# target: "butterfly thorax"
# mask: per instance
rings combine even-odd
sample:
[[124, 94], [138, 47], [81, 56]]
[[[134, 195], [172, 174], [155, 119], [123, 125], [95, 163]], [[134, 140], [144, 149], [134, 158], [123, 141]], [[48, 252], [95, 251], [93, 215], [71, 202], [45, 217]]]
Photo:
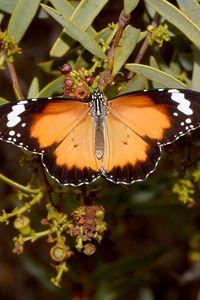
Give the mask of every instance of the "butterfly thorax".
[[105, 119], [107, 112], [107, 104], [106, 100], [104, 96], [100, 90], [95, 90], [93, 94], [92, 95], [92, 100], [90, 103], [90, 112], [92, 117], [94, 121], [95, 135], [95, 144], [94, 146], [95, 150], [95, 154], [98, 159], [102, 159], [102, 158], [104, 154], [104, 140], [105, 134], [104, 130], [105, 126]]

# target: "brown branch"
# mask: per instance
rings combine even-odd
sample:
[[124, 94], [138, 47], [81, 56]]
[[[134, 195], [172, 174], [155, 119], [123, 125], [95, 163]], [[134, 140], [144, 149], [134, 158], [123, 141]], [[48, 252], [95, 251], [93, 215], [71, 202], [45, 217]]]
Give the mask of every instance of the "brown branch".
[[[135, 63], [140, 63], [140, 62], [142, 59], [149, 46], [149, 42], [148, 44], [150, 37], [151, 39], [152, 32], [147, 32], [147, 34], [143, 43], [139, 51], [137, 57], [136, 55]], [[156, 28], [159, 20], [159, 14], [157, 13], [156, 12], [152, 21], [151, 26], [154, 28]], [[129, 72], [127, 76], [127, 79], [129, 80], [136, 74], [133, 72]]]
[[116, 50], [119, 44], [119, 42], [121, 38], [123, 32], [125, 28], [129, 22], [130, 18], [130, 16], [126, 16], [124, 13], [124, 10], [123, 10], [120, 15], [119, 19], [119, 23], [118, 28], [111, 47], [107, 54], [108, 60], [108, 70], [110, 70], [111, 72], [113, 65], [113, 61], [115, 53]]
[[14, 64], [8, 61], [7, 60], [7, 65], [11, 78], [14, 88], [15, 90], [16, 88], [17, 93], [20, 98], [20, 99], [24, 99], [25, 98], [20, 85], [18, 79], [17, 74], [15, 69]]
[[[16, 88], [17, 93], [20, 98], [20, 99], [24, 99], [25, 98], [21, 88], [20, 84], [18, 80], [17, 74], [13, 63], [12, 63], [7, 60], [6, 59], [8, 69], [10, 74], [11, 79], [14, 87], [15, 90]], [[4, 56], [7, 57], [6, 53], [4, 49], [1, 49]], [[2, 32], [1, 26], [0, 28], [0, 32]]]

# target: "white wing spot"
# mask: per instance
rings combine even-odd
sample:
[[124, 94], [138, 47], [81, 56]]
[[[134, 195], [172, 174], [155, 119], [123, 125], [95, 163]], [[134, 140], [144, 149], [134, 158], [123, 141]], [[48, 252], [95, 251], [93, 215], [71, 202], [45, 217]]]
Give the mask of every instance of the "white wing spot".
[[21, 134], [19, 133], [17, 133], [17, 137], [21, 137]]
[[184, 128], [187, 130], [190, 128], [187, 126]]
[[174, 116], [178, 116], [178, 113], [176, 112], [173, 113]]
[[181, 126], [184, 126], [185, 123], [183, 122], [181, 122]]
[[159, 88], [158, 91], [160, 92], [164, 91], [164, 88]]
[[16, 138], [13, 138], [13, 141], [16, 142], [17, 141]]
[[35, 98], [32, 98], [31, 101], [37, 101], [39, 99]]
[[191, 119], [189, 118], [188, 118], [184, 121], [188, 124], [192, 123]]
[[25, 127], [26, 125], [26, 123], [22, 123], [22, 125], [20, 126]]
[[12, 111], [7, 115], [8, 122], [7, 123], [7, 127], [13, 127], [17, 125], [21, 120], [22, 119], [18, 116], [25, 111], [25, 107], [26, 106], [17, 104], [12, 107]]
[[20, 100], [17, 104], [17, 105], [26, 104], [29, 102], [26, 100]]
[[15, 131], [13, 130], [12, 129], [9, 133], [10, 136], [14, 136], [15, 135]]
[[184, 93], [177, 92], [179, 93], [172, 93], [171, 97], [171, 101], [172, 100], [178, 103], [179, 103], [177, 107], [179, 111], [180, 111], [186, 115], [191, 115], [193, 114], [193, 110], [190, 107], [191, 102], [189, 100], [185, 99], [185, 97]]
[[177, 89], [170, 89], [169, 88], [168, 93], [179, 93], [181, 92]]

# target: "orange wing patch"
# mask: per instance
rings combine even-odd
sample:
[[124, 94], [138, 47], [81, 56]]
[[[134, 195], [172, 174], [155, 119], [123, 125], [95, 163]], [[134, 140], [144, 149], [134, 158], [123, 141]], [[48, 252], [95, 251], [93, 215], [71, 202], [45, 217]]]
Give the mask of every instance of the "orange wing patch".
[[[165, 109], [162, 105], [158, 109], [151, 100], [151, 99], [145, 96], [137, 102], [137, 97], [134, 95], [134, 105], [128, 96], [117, 99], [108, 101], [108, 108], [109, 110], [106, 118], [105, 151], [103, 162], [103, 173], [106, 178], [116, 183], [124, 183], [129, 184], [135, 181], [143, 180], [147, 175], [153, 171], [160, 156], [160, 148], [156, 142], [163, 137], [165, 129], [170, 128], [170, 121], [165, 113]], [[152, 115], [154, 115], [153, 119], [155, 122], [152, 121]]]
[[78, 102], [74, 101], [64, 101], [60, 100], [62, 101], [56, 102], [48, 103], [42, 113], [35, 114], [35, 115], [31, 123], [30, 130], [30, 137], [36, 139], [41, 149], [47, 148], [53, 145], [60, 143], [80, 122], [88, 113], [89, 109], [87, 103]]
[[165, 130], [171, 127], [171, 122], [169, 117], [167, 111], [166, 105], [158, 104], [155, 105], [151, 98], [145, 95], [143, 96], [135, 96], [127, 95], [118, 98], [114, 100], [108, 101], [108, 107], [109, 111], [123, 122], [123, 123], [137, 134], [143, 137], [147, 136], [148, 137], [160, 141], [164, 136]]
[[66, 184], [79, 185], [84, 183], [88, 183], [95, 180], [96, 178], [100, 176], [100, 169], [99, 162], [96, 158], [94, 152], [94, 124], [92, 118], [88, 115], [81, 120], [73, 130], [71, 130], [68, 134], [58, 146], [52, 154], [43, 156], [43, 162], [50, 174], [52, 176], [58, 180], [62, 184]]

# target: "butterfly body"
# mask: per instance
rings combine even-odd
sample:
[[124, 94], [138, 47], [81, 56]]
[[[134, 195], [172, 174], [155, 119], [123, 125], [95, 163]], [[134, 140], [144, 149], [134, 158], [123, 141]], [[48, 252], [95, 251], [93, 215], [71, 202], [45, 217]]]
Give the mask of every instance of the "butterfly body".
[[114, 183], [130, 184], [136, 181], [144, 180], [149, 174], [153, 172], [160, 158], [162, 146], [173, 142], [186, 133], [200, 126], [200, 93], [188, 90], [170, 89], [161, 89], [157, 90], [146, 90], [129, 93], [107, 100], [103, 94], [98, 90], [93, 93], [91, 100], [82, 101], [77, 99], [63, 98], [49, 98], [24, 100], [0, 106], [0, 139], [40, 155], [44, 166], [50, 175], [62, 185], [79, 185], [92, 182], [102, 175]]

